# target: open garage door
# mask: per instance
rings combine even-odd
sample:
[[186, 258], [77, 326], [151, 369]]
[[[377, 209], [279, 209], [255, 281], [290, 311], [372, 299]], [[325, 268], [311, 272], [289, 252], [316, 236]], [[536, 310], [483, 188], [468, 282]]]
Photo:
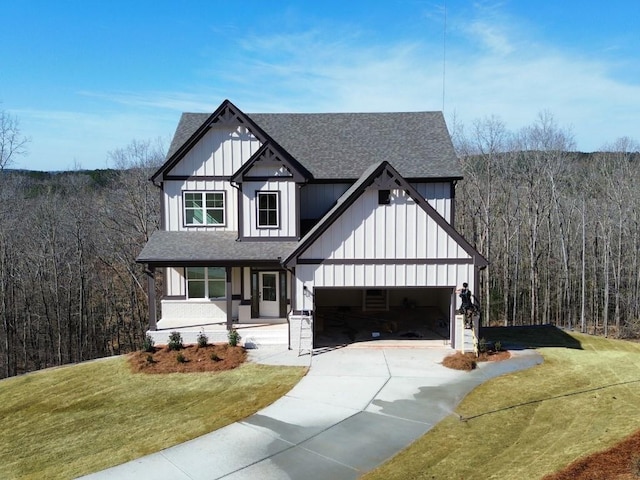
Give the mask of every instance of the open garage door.
[[316, 287], [314, 291], [314, 309], [315, 313], [314, 332], [314, 347], [328, 347], [353, 343], [378, 341], [397, 342], [412, 340], [436, 341], [441, 345], [450, 339], [450, 324], [452, 312], [453, 287], [346, 288], [342, 287]]

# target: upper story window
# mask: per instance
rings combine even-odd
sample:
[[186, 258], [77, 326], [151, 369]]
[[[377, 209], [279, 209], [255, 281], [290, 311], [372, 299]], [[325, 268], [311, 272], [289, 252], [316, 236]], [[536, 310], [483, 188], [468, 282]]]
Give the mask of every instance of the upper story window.
[[279, 228], [279, 192], [257, 192], [257, 228]]
[[188, 298], [224, 298], [226, 295], [226, 271], [224, 267], [186, 267], [187, 294]]
[[184, 192], [184, 222], [186, 226], [210, 226], [212, 225], [221, 226], [225, 225], [225, 192]]

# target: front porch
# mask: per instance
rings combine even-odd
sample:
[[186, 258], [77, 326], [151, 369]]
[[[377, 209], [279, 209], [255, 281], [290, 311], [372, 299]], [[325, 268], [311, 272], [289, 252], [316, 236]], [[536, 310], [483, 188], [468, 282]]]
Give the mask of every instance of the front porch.
[[[286, 319], [270, 319], [269, 322], [259, 323], [233, 323], [232, 328], [238, 331], [241, 337], [240, 344], [248, 348], [260, 348], [260, 346], [273, 345], [288, 347], [289, 341], [289, 327]], [[180, 332], [184, 344], [196, 344], [198, 335], [204, 333], [208, 338], [209, 343], [226, 343], [228, 339], [228, 332], [226, 322], [207, 323], [205, 324], [172, 328], [161, 328], [161, 322], [158, 322], [158, 329], [146, 332], [154, 339], [156, 346], [166, 345], [170, 334], [175, 331]]]

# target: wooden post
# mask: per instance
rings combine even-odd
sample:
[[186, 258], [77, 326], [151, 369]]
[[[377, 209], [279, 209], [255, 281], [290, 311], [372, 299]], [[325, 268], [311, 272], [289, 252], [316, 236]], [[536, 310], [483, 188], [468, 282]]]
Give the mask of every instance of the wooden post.
[[157, 329], [156, 297], [155, 276], [155, 268], [148, 265], [146, 272], [147, 276], [148, 298], [149, 329], [151, 331], [156, 331]]
[[227, 320], [227, 330], [232, 330], [233, 326], [232, 307], [232, 296], [233, 298], [232, 291], [232, 267], [226, 267], [226, 298]]

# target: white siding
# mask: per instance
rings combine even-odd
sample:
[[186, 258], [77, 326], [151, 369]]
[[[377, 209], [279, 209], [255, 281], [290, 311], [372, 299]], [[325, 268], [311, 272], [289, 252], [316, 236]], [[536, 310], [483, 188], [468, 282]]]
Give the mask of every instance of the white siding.
[[436, 287], [445, 287], [460, 286], [464, 281], [474, 286], [474, 266], [470, 264], [459, 265], [413, 264], [402, 265], [386, 264], [359, 264], [355, 265], [296, 265], [296, 271], [295, 288], [296, 296], [295, 300], [296, 310], [313, 309], [313, 298], [304, 294], [304, 285], [312, 292], [315, 287], [369, 288]]
[[171, 267], [165, 269], [165, 277], [164, 279], [166, 287], [166, 291], [168, 296], [186, 296], [186, 291], [184, 268], [178, 267]]
[[[193, 179], [189, 180], [169, 180], [164, 182], [164, 201], [165, 229], [171, 231], [187, 230], [194, 231], [237, 231], [237, 189], [231, 186], [228, 181], [220, 180], [204, 180]], [[225, 191], [225, 226], [208, 226], [188, 227], [184, 225], [183, 217], [184, 213], [183, 200], [183, 191]]]
[[[475, 268], [469, 254], [421, 207], [402, 190], [392, 190], [390, 205], [378, 205], [378, 190], [372, 189], [366, 191], [301, 255], [301, 259], [320, 259], [329, 261], [318, 264], [297, 264], [296, 269], [295, 300], [297, 309], [313, 309], [312, 299], [303, 294], [303, 285], [313, 292], [313, 287], [378, 288], [429, 287], [452, 287], [468, 281], [473, 286]], [[469, 263], [458, 264], [459, 259]]]
[[342, 194], [349, 188], [349, 184], [340, 183], [342, 184], [313, 184], [305, 185], [301, 190], [301, 219], [318, 219], [328, 212]]
[[[243, 235], [249, 237], [292, 237], [296, 236], [296, 184], [292, 181], [267, 180], [258, 182], [244, 182], [242, 186], [243, 192], [242, 202], [243, 214]], [[279, 192], [279, 228], [257, 228], [257, 191], [262, 192]]]
[[431, 206], [450, 223], [452, 222], [451, 213], [451, 207], [452, 203], [451, 192], [451, 182], [438, 182], [436, 183], [416, 183], [412, 184], [416, 190], [420, 193], [422, 197], [426, 199]]
[[449, 236], [447, 232], [402, 190], [392, 190], [391, 205], [378, 205], [378, 190], [367, 190], [320, 236], [300, 257], [306, 259], [327, 259], [336, 260], [369, 259], [382, 260], [405, 259], [470, 259], [469, 255]]
[[261, 146], [260, 142], [244, 127], [220, 126], [211, 128], [203, 137], [168, 174], [179, 176], [230, 176], [238, 170]]

